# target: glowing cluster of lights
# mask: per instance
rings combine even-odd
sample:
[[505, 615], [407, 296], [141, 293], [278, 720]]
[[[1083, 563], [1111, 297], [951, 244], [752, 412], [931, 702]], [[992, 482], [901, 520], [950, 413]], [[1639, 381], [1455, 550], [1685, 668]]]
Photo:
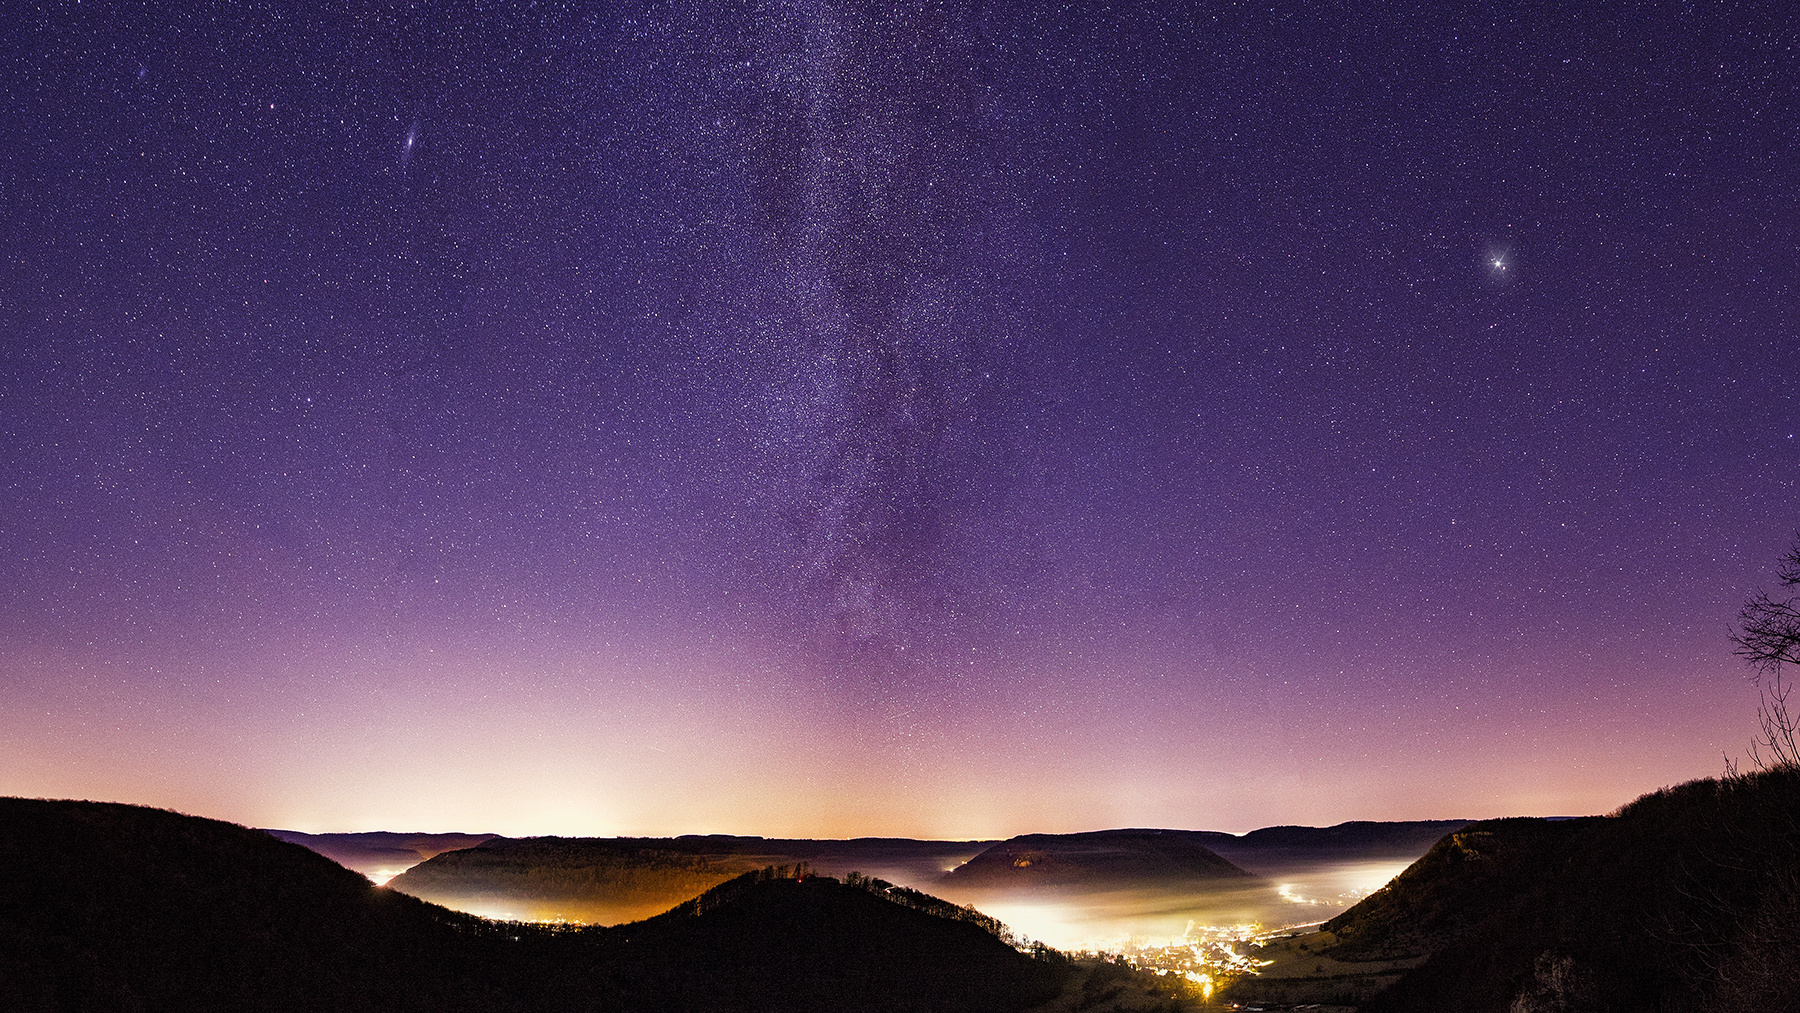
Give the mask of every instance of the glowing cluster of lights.
[[1204, 998], [1210, 998], [1217, 988], [1240, 976], [1256, 973], [1271, 962], [1249, 956], [1249, 949], [1278, 934], [1264, 931], [1261, 925], [1253, 923], [1219, 926], [1190, 923], [1183, 936], [1158, 940], [1130, 938], [1106, 944], [1084, 951], [1084, 955], [1118, 957], [1137, 969], [1164, 976], [1181, 978], [1193, 985]]

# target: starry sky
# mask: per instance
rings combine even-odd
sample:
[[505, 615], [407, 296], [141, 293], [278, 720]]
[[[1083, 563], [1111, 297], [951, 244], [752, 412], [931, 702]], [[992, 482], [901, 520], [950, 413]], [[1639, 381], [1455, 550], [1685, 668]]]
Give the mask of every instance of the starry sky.
[[0, 39], [0, 794], [137, 801], [265, 827], [534, 833], [978, 837], [1139, 825], [1241, 831], [1279, 823], [1605, 812], [1654, 787], [1717, 773], [1753, 736], [1756, 693], [1727, 633], [1800, 524], [1800, 32], [1778, 6], [1647, 4], [1625, 16], [1530, 5], [853, 3], [410, 4], [43, 4], [7, 16]]

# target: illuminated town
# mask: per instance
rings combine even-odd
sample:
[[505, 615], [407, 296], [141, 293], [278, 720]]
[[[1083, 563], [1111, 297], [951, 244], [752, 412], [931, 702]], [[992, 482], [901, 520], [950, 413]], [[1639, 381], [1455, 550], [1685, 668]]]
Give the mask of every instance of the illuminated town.
[[1164, 938], [1129, 935], [1094, 940], [1068, 949], [1081, 958], [1120, 960], [1137, 969], [1163, 976], [1177, 976], [1192, 984], [1202, 998], [1210, 999], [1215, 991], [1242, 975], [1255, 974], [1271, 962], [1251, 956], [1252, 950], [1277, 938], [1316, 929], [1329, 915], [1345, 909], [1386, 884], [1406, 863], [1364, 863], [1345, 869], [1336, 884], [1345, 888], [1330, 898], [1306, 897], [1302, 885], [1281, 883], [1276, 889], [1283, 901], [1300, 908], [1326, 909], [1326, 915], [1269, 929], [1256, 922], [1209, 926], [1190, 920], [1181, 936]]

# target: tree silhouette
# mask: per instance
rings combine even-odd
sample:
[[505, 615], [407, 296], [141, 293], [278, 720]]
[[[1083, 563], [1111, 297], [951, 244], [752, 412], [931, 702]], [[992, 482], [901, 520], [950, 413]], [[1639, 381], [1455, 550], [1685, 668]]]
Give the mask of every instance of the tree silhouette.
[[[1734, 653], [1753, 666], [1761, 697], [1758, 710], [1759, 738], [1752, 746], [1751, 759], [1762, 769], [1800, 768], [1800, 744], [1796, 743], [1797, 718], [1788, 705], [1795, 684], [1788, 680], [1786, 666], [1800, 665], [1800, 595], [1780, 598], [1767, 592], [1757, 592], [1740, 611], [1733, 639], [1737, 646]], [[1778, 566], [1777, 577], [1782, 588], [1800, 587], [1800, 535]]]

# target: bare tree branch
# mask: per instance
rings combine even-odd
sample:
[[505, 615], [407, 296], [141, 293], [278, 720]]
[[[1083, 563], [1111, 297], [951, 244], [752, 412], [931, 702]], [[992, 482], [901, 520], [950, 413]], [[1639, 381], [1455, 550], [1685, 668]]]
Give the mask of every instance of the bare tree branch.
[[[1755, 669], [1753, 679], [1762, 693], [1758, 711], [1759, 739], [1751, 746], [1751, 759], [1760, 769], [1800, 768], [1800, 745], [1796, 741], [1800, 720], [1790, 709], [1789, 699], [1795, 685], [1788, 681], [1784, 665], [1800, 665], [1800, 597], [1778, 598], [1764, 591], [1753, 595], [1740, 612], [1732, 640], [1737, 646], [1734, 653]], [[1800, 535], [1794, 546], [1783, 558], [1776, 572], [1783, 587], [1800, 587]]]

